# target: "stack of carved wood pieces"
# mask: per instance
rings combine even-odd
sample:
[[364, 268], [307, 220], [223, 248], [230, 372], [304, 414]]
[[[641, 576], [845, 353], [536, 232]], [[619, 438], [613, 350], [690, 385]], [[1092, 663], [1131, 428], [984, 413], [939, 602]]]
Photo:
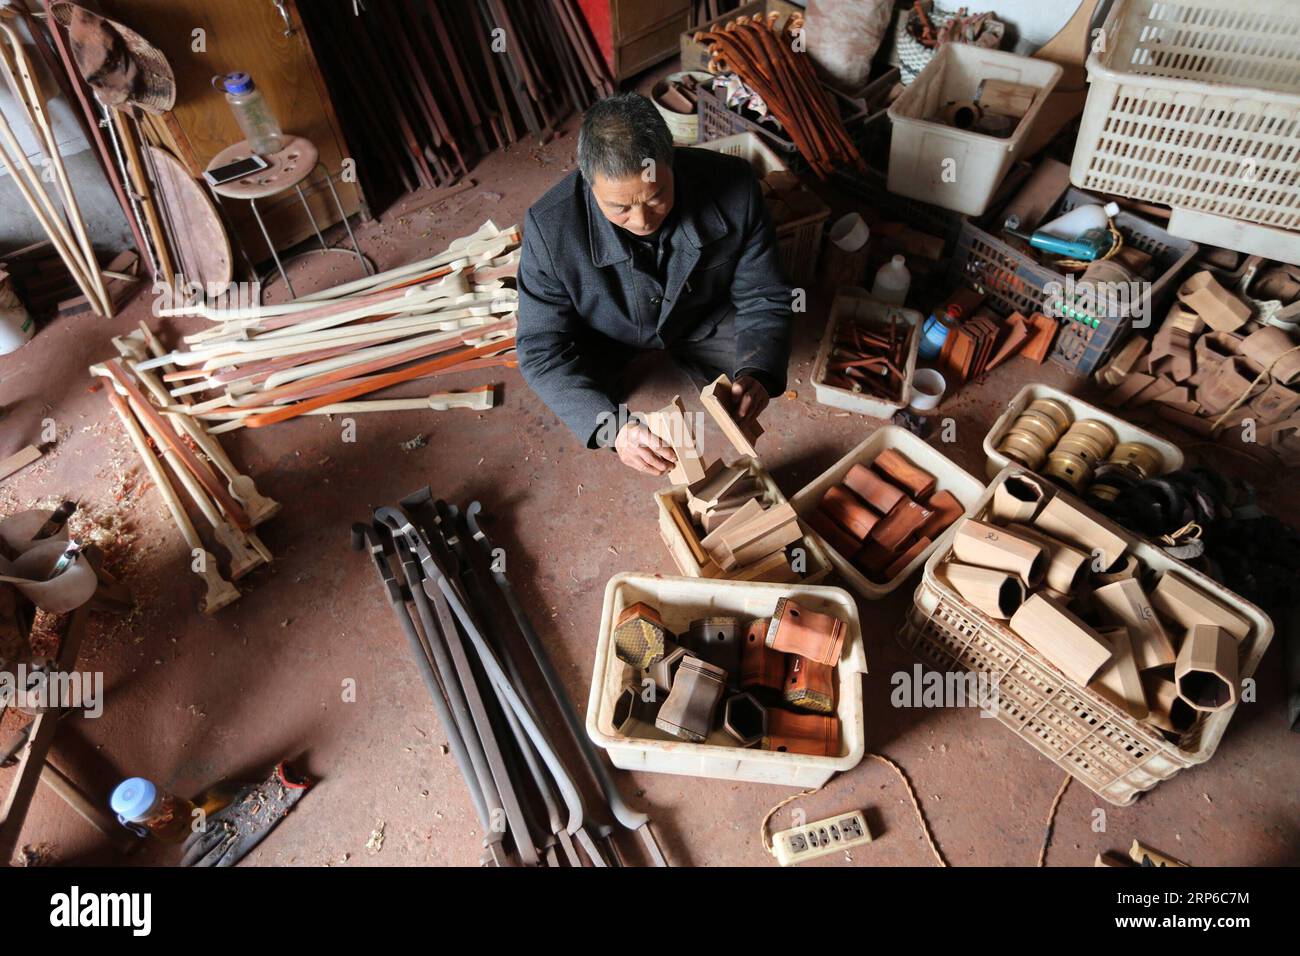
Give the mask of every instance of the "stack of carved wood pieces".
[[390, 182], [399, 178], [407, 190], [447, 185], [466, 175], [476, 159], [530, 135], [545, 143], [568, 115], [615, 91], [607, 65], [588, 29], [577, 0], [372, 0], [365, 4], [300, 4], [300, 11], [345, 125], [360, 145], [359, 170], [380, 169]]
[[[242, 427], [261, 427], [300, 416], [410, 409], [491, 408], [495, 399], [491, 385], [465, 393], [441, 393], [421, 399], [351, 400], [402, 383], [452, 371], [516, 365], [513, 355], [518, 294], [513, 285], [519, 258], [520, 230], [513, 226], [503, 230], [490, 221], [473, 234], [453, 241], [447, 250], [429, 258], [274, 306], [211, 305], [200, 301], [160, 310], [162, 316], [199, 316], [212, 322], [211, 328], [184, 337], [187, 348], [149, 359], [140, 365], [148, 371], [177, 366], [161, 375], [170, 388], [168, 411], [222, 423], [212, 428], [214, 434]], [[216, 392], [215, 396], [188, 405], [192, 394]]]
[[1028, 473], [1013, 474], [996, 488], [989, 508], [957, 525], [950, 549], [937, 568], [938, 576], [986, 618], [1002, 622], [1078, 686], [1085, 686], [1127, 714], [1178, 741], [1202, 714], [1226, 710], [1237, 703], [1239, 658], [1253, 626], [1247, 618], [1171, 570], [1158, 574], [1128, 550], [1128, 542], [1066, 495]]
[[1111, 388], [1103, 400], [1110, 407], [1131, 409], [1150, 407], [1158, 417], [1198, 436], [1215, 439], [1242, 438], [1235, 446], [1269, 464], [1280, 458], [1289, 466], [1300, 465], [1300, 336], [1287, 317], [1300, 318], [1300, 267], [1280, 267], [1267, 283], [1256, 282], [1245, 299], [1224, 288], [1209, 270], [1195, 273], [1184, 282], [1173, 305], [1152, 339], [1134, 334], [1096, 374], [1097, 384]]
[[[165, 504], [186, 547], [185, 561], [205, 585], [199, 608], [207, 616], [238, 599], [240, 592], [231, 584], [274, 559], [254, 529], [277, 513], [281, 505], [260, 493], [253, 478], [239, 470], [218, 441], [197, 418], [173, 410], [172, 399], [151, 362], [165, 351], [142, 322], [138, 332], [112, 339], [119, 356], [90, 368], [91, 374], [101, 378], [107, 397]], [[176, 489], [178, 484], [208, 530], [207, 538], [228, 555], [227, 576], [223, 576], [213, 550], [198, 533], [190, 514]]]
[[840, 317], [835, 329], [833, 346], [826, 367], [825, 382], [830, 385], [892, 401], [901, 400], [911, 338], [917, 332], [910, 324], [899, 322], [896, 313], [890, 312], [888, 330], [859, 320], [847, 309]]
[[854, 464], [839, 485], [832, 486], [809, 516], [809, 523], [830, 545], [872, 581], [883, 584], [893, 580], [965, 511], [960, 502], [947, 490], [936, 491], [937, 479], [895, 449], [885, 449], [870, 464]]
[[[840, 722], [836, 714], [836, 673], [847, 628], [844, 621], [783, 598], [778, 599], [771, 617], [750, 619], [723, 615], [692, 620], [680, 634], [667, 629], [661, 609], [641, 601], [625, 608], [617, 619], [613, 637], [617, 657], [634, 668], [635, 679], [626, 680], [613, 714], [617, 731], [628, 736], [646, 736], [649, 728], [639, 729], [638, 722], [681, 740], [822, 756], [840, 755]], [[648, 681], [655, 685], [655, 694], [643, 693]], [[664, 608], [672, 620], [675, 609]]]
[[737, 17], [716, 30], [695, 33], [695, 41], [707, 44], [710, 52], [709, 73], [734, 73], [761, 98], [818, 177], [824, 179], [838, 166], [852, 165], [865, 174], [867, 167], [846, 129], [837, 106], [817, 76], [809, 56], [801, 52], [804, 17], [793, 13], [781, 28], [777, 26], [781, 14], [773, 12], [765, 16]]
[[801, 182], [798, 176], [787, 170], [773, 170], [759, 181], [775, 226], [779, 226], [823, 214], [825, 207], [821, 200]]

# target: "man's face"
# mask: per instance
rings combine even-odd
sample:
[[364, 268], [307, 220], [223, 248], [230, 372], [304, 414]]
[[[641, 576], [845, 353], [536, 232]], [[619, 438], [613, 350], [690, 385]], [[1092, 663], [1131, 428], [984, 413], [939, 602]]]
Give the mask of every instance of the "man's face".
[[[662, 224], [672, 210], [674, 202], [674, 182], [671, 168], [659, 168], [660, 164], [643, 173], [613, 180], [597, 173], [592, 184], [592, 191], [602, 212], [610, 222], [634, 234], [643, 236], [653, 234]], [[654, 179], [648, 179], [653, 171]]]

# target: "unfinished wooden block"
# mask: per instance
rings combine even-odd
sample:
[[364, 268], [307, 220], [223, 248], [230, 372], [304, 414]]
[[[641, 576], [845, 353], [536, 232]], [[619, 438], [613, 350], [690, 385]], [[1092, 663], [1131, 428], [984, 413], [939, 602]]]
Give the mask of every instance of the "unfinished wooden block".
[[1127, 545], [1122, 537], [1110, 530], [1069, 502], [1062, 495], [1058, 494], [1050, 499], [1032, 523], [1045, 533], [1082, 548], [1089, 553], [1100, 552], [1104, 568], [1109, 568], [1126, 553]]
[[1042, 545], [1010, 530], [967, 517], [957, 528], [953, 539], [952, 552], [963, 563], [1015, 573], [1029, 587], [1036, 587], [1043, 579], [1047, 566], [1047, 555]]
[[811, 610], [790, 598], [782, 597], [777, 601], [765, 639], [766, 645], [771, 649], [808, 658], [817, 662], [833, 666], [839, 662], [846, 633], [845, 622], [832, 615]]
[[936, 480], [934, 476], [914, 464], [901, 453], [892, 448], [887, 448], [880, 453], [872, 463], [874, 468], [893, 482], [907, 490], [914, 499], [923, 500], [928, 497], [935, 488]]
[[856, 496], [842, 486], [837, 485], [828, 489], [818, 508], [837, 524], [860, 542], [868, 537], [880, 521], [880, 516], [873, 511]]
[[884, 570], [884, 580], [890, 581], [902, 574], [916, 557], [924, 552], [932, 543], [932, 539], [924, 536], [919, 536]]
[[1025, 601], [1026, 593], [1023, 581], [1014, 573], [955, 562], [949, 562], [941, 566], [941, 573], [962, 597], [986, 615], [999, 620], [1008, 620]]
[[751, 500], [735, 510], [733, 514], [715, 528], [700, 542], [703, 549], [707, 552], [711, 553], [719, 547], [723, 542], [724, 535], [739, 528], [748, 522], [760, 516], [763, 510], [761, 503], [756, 500]]
[[1112, 658], [1101, 670], [1089, 686], [1101, 696], [1127, 712], [1138, 721], [1148, 717], [1149, 711], [1128, 628], [1118, 626], [1099, 632], [1112, 648]]
[[40, 459], [42, 455], [41, 449], [34, 445], [30, 445], [0, 460], [0, 479], [6, 478]]
[[721, 527], [722, 542], [713, 556], [725, 570], [750, 564], [800, 539], [802, 534], [796, 513], [788, 503], [783, 502], [765, 510], [759, 515], [733, 529]]
[[927, 538], [931, 541], [935, 540], [965, 513], [965, 508], [953, 494], [945, 489], [931, 494], [924, 503], [926, 508], [931, 511], [931, 515], [917, 531], [918, 536]]
[[759, 581], [767, 583], [794, 583], [800, 580], [800, 576], [791, 565], [786, 550], [780, 549], [773, 552], [753, 563], [732, 572], [729, 576], [730, 580], [745, 581]]
[[995, 489], [992, 501], [992, 516], [1002, 522], [1029, 522], [1034, 518], [1046, 499], [1047, 493], [1041, 481], [1027, 474], [1011, 475]]
[[1213, 624], [1225, 630], [1240, 642], [1250, 633], [1251, 625], [1247, 619], [1231, 610], [1219, 601], [1172, 572], [1166, 571], [1150, 594], [1151, 604], [1160, 614], [1188, 629], [1200, 624]]
[[1082, 686], [1089, 684], [1112, 656], [1111, 648], [1104, 638], [1057, 601], [1039, 594], [1032, 594], [1010, 619], [1009, 625], [1012, 630], [1038, 651], [1069, 678]]
[[698, 449], [698, 438], [689, 426], [684, 407], [679, 396], [675, 396], [670, 405], [646, 416], [647, 424], [651, 432], [662, 441], [670, 445], [676, 457], [676, 464], [669, 474], [669, 481], [675, 485], [690, 485], [704, 480], [707, 475], [707, 468]]
[[1125, 626], [1132, 641], [1134, 655], [1139, 671], [1173, 664], [1176, 658], [1175, 647], [1138, 580], [1130, 577], [1097, 588], [1093, 594], [1099, 613], [1112, 624]]
[[1172, 677], [1172, 668], [1140, 672], [1144, 690], [1149, 709], [1145, 723], [1172, 734], [1181, 734], [1190, 728], [1195, 721], [1197, 714], [1179, 695], [1177, 686]]
[[770, 621], [766, 617], [752, 620], [746, 630], [742, 644], [739, 686], [743, 689], [751, 689], [755, 687], [765, 687], [772, 690], [779, 690], [783, 687], [785, 676], [785, 655], [778, 651], [768, 648], [766, 644], [766, 634]]
[[904, 499], [897, 504], [889, 514], [875, 524], [870, 533], [870, 538], [891, 552], [898, 552], [926, 522], [932, 514], [930, 510], [912, 500]]
[[853, 464], [841, 482], [877, 512], [882, 515], [888, 514], [906, 495], [905, 491], [881, 477], [869, 468], [861, 464]]
[[1032, 527], [1017, 523], [1015, 532], [1042, 545], [1047, 558], [1047, 563], [1044, 575], [1044, 584], [1053, 591], [1066, 596], [1074, 594], [1088, 562], [1089, 555], [1063, 542]]
[[1183, 283], [1178, 292], [1178, 299], [1217, 331], [1234, 331], [1242, 326], [1251, 316], [1251, 307], [1223, 288], [1209, 271], [1203, 270], [1193, 275]]
[[806, 519], [808, 523], [819, 536], [834, 550], [847, 559], [851, 559], [860, 547], [861, 542], [839, 526], [839, 524], [819, 507], [810, 511]]
[[1202, 712], [1219, 712], [1234, 706], [1238, 700], [1238, 642], [1228, 631], [1212, 624], [1196, 624], [1189, 628], [1180, 648], [1175, 666], [1175, 680], [1180, 698], [1195, 710]]
[[724, 435], [741, 454], [756, 458], [758, 453], [753, 445], [764, 431], [757, 421], [740, 422], [733, 415], [732, 381], [724, 373], [700, 392], [701, 402], [718, 424]]

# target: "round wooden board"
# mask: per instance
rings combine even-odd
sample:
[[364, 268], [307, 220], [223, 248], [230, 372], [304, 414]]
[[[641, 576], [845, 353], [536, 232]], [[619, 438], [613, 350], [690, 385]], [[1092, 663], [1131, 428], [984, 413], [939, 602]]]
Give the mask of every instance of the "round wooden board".
[[147, 168], [159, 192], [160, 216], [165, 228], [170, 230], [178, 247], [173, 250], [187, 281], [200, 283], [205, 290], [224, 291], [233, 279], [233, 259], [231, 246], [217, 209], [204, 187], [191, 177], [179, 160], [167, 151], [153, 146], [145, 146], [148, 156]]

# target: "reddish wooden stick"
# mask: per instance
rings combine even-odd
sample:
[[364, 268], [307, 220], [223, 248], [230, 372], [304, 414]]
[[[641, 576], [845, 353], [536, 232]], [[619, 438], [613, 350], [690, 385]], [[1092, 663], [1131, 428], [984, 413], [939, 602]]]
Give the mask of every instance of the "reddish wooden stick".
[[500, 350], [506, 343], [497, 342], [416, 364], [406, 369], [374, 376], [363, 382], [274, 411], [250, 416], [244, 420], [246, 427], [257, 428], [294, 418], [314, 409], [340, 402], [447, 368], [469, 359], [478, 358]]
[[180, 438], [120, 366], [118, 359], [103, 363], [111, 377], [122, 386], [138, 415], [147, 419], [163, 437], [170, 449], [175, 452], [186, 469], [194, 476], [240, 530], [251, 531], [252, 523], [242, 507], [216, 478], [211, 471]]

